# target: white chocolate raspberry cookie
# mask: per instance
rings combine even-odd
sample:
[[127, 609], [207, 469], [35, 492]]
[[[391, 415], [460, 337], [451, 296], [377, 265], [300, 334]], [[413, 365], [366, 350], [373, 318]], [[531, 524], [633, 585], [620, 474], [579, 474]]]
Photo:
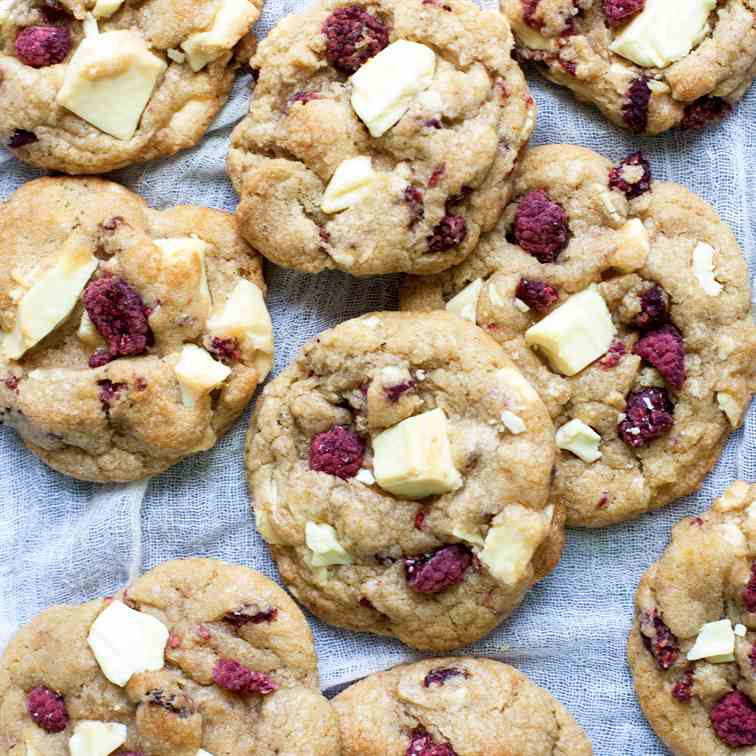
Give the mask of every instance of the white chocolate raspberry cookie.
[[17, 157], [34, 165], [72, 174], [99, 173], [172, 154], [198, 142], [227, 98], [234, 80], [236, 45], [248, 55], [255, 42], [249, 30], [259, 16], [262, 0], [4, 0], [0, 7], [0, 143], [9, 147]]
[[490, 337], [464, 320], [445, 313], [380, 313], [353, 319], [319, 335], [283, 373], [266, 387], [253, 417], [247, 442], [246, 459], [258, 530], [269, 545], [281, 575], [294, 595], [321, 619], [338, 626], [396, 636], [409, 645], [428, 650], [449, 650], [481, 638], [512, 612], [529, 588], [557, 564], [563, 540], [563, 510], [547, 503], [554, 451], [553, 427], [545, 407], [533, 389]]
[[340, 756], [337, 716], [320, 691], [312, 636], [302, 612], [281, 588], [263, 575], [244, 567], [205, 558], [163, 563], [114, 596], [78, 606], [57, 606], [40, 613], [14, 637], [0, 660], [0, 756], [105, 756], [111, 753], [134, 756]]
[[480, 10], [471, 0], [322, 0], [301, 14], [288, 17], [267, 37], [250, 64], [260, 71], [249, 114], [233, 133], [228, 172], [241, 198], [238, 213], [246, 239], [277, 264], [310, 272], [336, 267], [358, 276], [405, 271], [423, 274], [443, 270], [461, 261], [475, 246], [481, 233], [495, 225], [509, 197], [513, 168], [534, 127], [535, 109], [522, 73], [511, 57], [512, 37], [507, 21], [497, 12]]
[[498, 341], [535, 386], [555, 419], [558, 457], [552, 495], [566, 506], [568, 525], [595, 527], [630, 519], [696, 490], [717, 460], [728, 437], [745, 415], [756, 384], [756, 330], [751, 315], [747, 265], [732, 233], [710, 206], [678, 184], [651, 181], [651, 167], [639, 152], [614, 165], [590, 150], [566, 144], [535, 148], [525, 155], [511, 202], [500, 223], [461, 266], [434, 277], [410, 279], [401, 297], [403, 309], [461, 309]]
[[265, 287], [260, 259], [239, 235], [233, 215], [188, 205], [154, 212], [137, 196], [116, 184], [98, 179], [48, 178], [27, 183], [0, 207], [0, 408], [3, 422], [16, 428], [27, 446], [50, 466], [76, 478], [95, 481], [130, 481], [156, 473], [193, 453], [208, 449], [243, 411], [259, 383], [267, 376], [273, 357], [272, 325], [264, 301]]

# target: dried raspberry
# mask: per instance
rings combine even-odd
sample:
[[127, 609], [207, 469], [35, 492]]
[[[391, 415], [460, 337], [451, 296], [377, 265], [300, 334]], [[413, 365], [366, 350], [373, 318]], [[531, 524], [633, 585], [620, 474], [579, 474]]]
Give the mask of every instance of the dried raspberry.
[[327, 40], [326, 57], [336, 67], [350, 73], [357, 71], [364, 63], [386, 47], [389, 43], [389, 36], [385, 25], [359, 4], [336, 9], [326, 20], [322, 28]]
[[269, 623], [276, 620], [278, 613], [278, 609], [274, 607], [261, 610], [256, 605], [244, 605], [224, 615], [223, 620], [237, 628], [241, 627], [249, 623], [254, 624]]
[[598, 364], [602, 369], [607, 370], [611, 369], [617, 366], [626, 352], [626, 348], [623, 342], [616, 337], [612, 342], [608, 351], [604, 357], [600, 359]]
[[217, 359], [226, 364], [237, 362], [241, 361], [241, 353], [238, 340], [235, 338], [222, 339], [217, 337], [212, 337], [210, 350]]
[[423, 510], [419, 510], [415, 517], [414, 525], [415, 529], [420, 531], [424, 530], [424, 527], [426, 518], [426, 514]]
[[428, 128], [432, 128], [438, 130], [442, 129], [442, 124], [440, 120], [436, 118], [432, 118], [434, 119], [429, 119], [423, 122], [423, 125]]
[[651, 90], [648, 84], [648, 79], [643, 76], [635, 79], [631, 84], [625, 94], [626, 100], [622, 108], [624, 122], [631, 129], [637, 132], [645, 132], [648, 122], [648, 110], [651, 97]]
[[682, 703], [688, 703], [692, 700], [693, 676], [693, 671], [688, 669], [684, 674], [675, 684], [671, 692], [672, 697]]
[[[142, 354], [153, 341], [153, 335], [149, 326], [145, 306], [139, 294], [123, 280], [110, 277], [105, 277], [92, 281], [86, 288], [83, 295], [84, 305], [92, 321], [99, 332], [107, 342], [110, 360], [122, 356], [132, 356]], [[101, 365], [102, 356], [95, 352], [90, 361], [90, 367], [96, 367]], [[92, 364], [93, 359], [98, 364]]]
[[439, 668], [430, 671], [423, 680], [423, 687], [428, 688], [434, 685], [443, 686], [448, 679], [461, 676], [469, 679], [470, 673], [465, 670], [461, 670], [454, 668]]
[[522, 0], [523, 14], [523, 19], [526, 25], [534, 29], [539, 30], [542, 28], [543, 24], [541, 21], [535, 18], [535, 14], [540, 3], [540, 0]]
[[308, 103], [314, 100], [322, 99], [322, 95], [316, 92], [310, 91], [299, 91], [289, 97], [288, 102], [290, 105], [299, 102], [306, 105]]
[[201, 624], [197, 626], [196, 633], [199, 638], [204, 641], [207, 641], [211, 639], [212, 635], [206, 626]]
[[657, 329], [664, 325], [668, 319], [668, 295], [660, 285], [654, 284], [643, 292], [640, 296], [641, 312], [635, 317], [635, 325], [644, 330]]
[[756, 561], [751, 566], [751, 572], [749, 580], [743, 592], [742, 597], [744, 605], [749, 612], [756, 612]]
[[710, 720], [717, 736], [732, 748], [756, 745], [756, 708], [748, 697], [739, 690], [735, 690], [725, 695], [710, 711]]
[[33, 132], [21, 129], [17, 129], [13, 131], [7, 143], [8, 149], [18, 149], [38, 141], [38, 137]]
[[168, 647], [174, 650], [181, 647], [181, 640], [179, 636], [172, 632], [169, 635], [168, 643]]
[[428, 184], [431, 189], [437, 187], [441, 179], [446, 171], [446, 164], [441, 164], [435, 168], [430, 177]]
[[8, 389], [18, 393], [19, 378], [13, 376], [9, 376], [2, 380], [4, 384]]
[[650, 387], [630, 394], [627, 399], [625, 412], [626, 416], [618, 426], [618, 434], [623, 441], [633, 448], [638, 448], [643, 446], [667, 432], [673, 426], [673, 406], [665, 388]]
[[117, 399], [121, 391], [128, 386], [124, 383], [115, 383], [107, 379], [105, 379], [97, 382], [97, 383], [100, 388], [99, 396], [101, 403], [104, 412], [108, 413], [112, 402]]
[[118, 229], [122, 225], [127, 222], [125, 220], [122, 216], [114, 216], [100, 224], [101, 228], [105, 231], [111, 233]]
[[544, 282], [540, 281], [521, 279], [516, 289], [516, 297], [521, 300], [531, 308], [539, 312], [545, 311], [555, 303], [558, 299], [558, 294], [556, 288]]
[[603, 0], [603, 10], [610, 28], [615, 29], [643, 10], [645, 5], [645, 0]]
[[679, 389], [685, 381], [685, 353], [682, 335], [673, 325], [665, 325], [659, 330], [648, 332], [635, 344], [634, 353], [656, 368], [668, 384]]
[[569, 231], [566, 213], [560, 205], [552, 201], [546, 191], [538, 189], [530, 191], [521, 198], [517, 207], [514, 223], [514, 239], [526, 251], [534, 256], [542, 263], [552, 263], [566, 246], [568, 241]]
[[652, 178], [650, 163], [639, 150], [628, 156], [610, 170], [609, 177], [609, 186], [613, 189], [617, 189], [625, 194], [629, 199], [633, 199], [650, 190]]
[[679, 648], [677, 638], [659, 616], [658, 610], [654, 608], [650, 611], [644, 611], [640, 618], [640, 628], [645, 646], [653, 656], [658, 666], [663, 670], [669, 669], [679, 656]]
[[47, 21], [51, 23], [58, 22], [70, 16], [68, 9], [57, 0], [42, 0], [42, 7], [39, 9]]
[[40, 68], [60, 63], [65, 60], [71, 48], [71, 36], [68, 27], [44, 26], [32, 26], [24, 29], [18, 34], [15, 43], [16, 56], [25, 64], [35, 68]]
[[422, 191], [416, 187], [410, 185], [406, 187], [404, 194], [404, 198], [408, 205], [410, 217], [409, 227], [411, 228], [424, 218], [424, 203]]
[[408, 557], [404, 559], [405, 569], [405, 575], [410, 587], [421, 593], [438, 593], [461, 581], [466, 571], [472, 563], [472, 554], [468, 548], [460, 544], [454, 544], [439, 549], [431, 554], [420, 557]]
[[359, 434], [343, 426], [334, 426], [329, 430], [315, 435], [311, 442], [309, 457], [310, 468], [315, 471], [324, 472], [345, 479], [354, 477], [361, 467], [365, 450], [365, 441]]
[[726, 117], [732, 110], [732, 105], [722, 98], [713, 96], [704, 96], [687, 105], [685, 108], [681, 126], [686, 129], [696, 129], [701, 128], [710, 122], [716, 120]]
[[52, 733], [62, 732], [68, 726], [69, 716], [62, 695], [44, 686], [39, 686], [30, 691], [27, 698], [27, 710], [34, 723], [47, 732]]
[[214, 666], [212, 675], [215, 683], [222, 688], [238, 693], [247, 693], [256, 692], [266, 696], [278, 689], [278, 685], [271, 678], [262, 673], [254, 671], [232, 659], [220, 659]]
[[405, 756], [458, 756], [449, 743], [437, 744], [429, 733], [422, 726], [418, 726], [410, 735], [410, 743], [405, 752]]
[[433, 230], [432, 235], [428, 237], [428, 248], [430, 252], [444, 252], [462, 243], [465, 239], [467, 235], [466, 221], [463, 216], [447, 214]]
[[400, 399], [403, 394], [413, 389], [416, 384], [415, 380], [409, 380], [396, 385], [388, 387], [384, 387], [384, 393], [390, 402], [395, 403]]

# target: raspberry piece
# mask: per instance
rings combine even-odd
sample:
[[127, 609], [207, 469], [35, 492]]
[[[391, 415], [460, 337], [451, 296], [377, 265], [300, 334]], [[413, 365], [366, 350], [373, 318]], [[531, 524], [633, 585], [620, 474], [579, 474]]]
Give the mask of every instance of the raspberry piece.
[[704, 96], [687, 105], [685, 108], [681, 126], [685, 129], [696, 129], [701, 128], [710, 122], [716, 120], [726, 117], [732, 110], [732, 105], [722, 98], [713, 96]]
[[384, 24], [359, 5], [352, 5], [335, 10], [325, 21], [322, 30], [327, 39], [326, 56], [330, 63], [341, 70], [352, 73], [358, 70], [364, 63], [386, 47], [389, 43], [388, 31]]
[[628, 156], [610, 170], [609, 177], [609, 187], [623, 192], [629, 199], [633, 199], [650, 190], [652, 178], [650, 164], [642, 153], [638, 151]]
[[679, 389], [685, 381], [685, 353], [682, 335], [673, 325], [665, 325], [659, 330], [648, 332], [636, 343], [633, 351], [644, 360], [656, 368], [668, 384]]
[[521, 198], [517, 207], [514, 223], [514, 239], [526, 251], [534, 256], [542, 263], [553, 263], [560, 252], [567, 246], [569, 233], [567, 216], [561, 205], [553, 202], [546, 191], [540, 189], [530, 191]]
[[625, 94], [626, 100], [622, 108], [624, 122], [632, 130], [638, 132], [645, 132], [648, 122], [648, 110], [651, 97], [651, 90], [648, 84], [648, 79], [643, 76], [635, 79], [631, 84]]
[[115, 383], [107, 379], [98, 381], [98, 385], [100, 388], [99, 396], [101, 403], [104, 412], [108, 413], [112, 402], [117, 399], [121, 391], [128, 385], [124, 383]]
[[603, 0], [603, 8], [607, 23], [611, 29], [615, 29], [643, 10], [645, 6], [645, 0]]
[[309, 458], [310, 469], [323, 472], [345, 479], [353, 477], [357, 474], [362, 464], [365, 448], [365, 441], [358, 433], [342, 426], [334, 426], [330, 430], [319, 433], [313, 437], [310, 447]]
[[434, 685], [443, 686], [447, 679], [460, 676], [467, 678], [471, 675], [466, 671], [453, 668], [439, 668], [430, 671], [423, 680], [423, 687], [428, 688]]
[[311, 91], [300, 91], [293, 94], [288, 100], [289, 105], [299, 102], [306, 104], [314, 100], [321, 99], [323, 98], [319, 93]]
[[274, 607], [262, 610], [255, 606], [251, 605], [244, 605], [224, 615], [223, 619], [236, 628], [241, 627], [249, 623], [255, 624], [268, 623], [275, 621], [278, 614], [278, 609]]
[[60, 63], [65, 60], [71, 48], [71, 36], [68, 27], [44, 26], [32, 26], [24, 29], [18, 34], [15, 43], [16, 55], [22, 63], [35, 68], [40, 68]]
[[421, 593], [438, 593], [461, 581], [466, 571], [472, 563], [472, 554], [468, 548], [459, 544], [453, 544], [439, 549], [431, 554], [419, 557], [407, 557], [404, 561], [406, 579], [411, 588]]
[[[86, 288], [83, 295], [84, 305], [93, 323], [108, 345], [108, 355], [111, 360], [123, 356], [132, 356], [142, 354], [153, 341], [153, 336], [148, 323], [146, 309], [141, 297], [133, 288], [123, 280], [110, 277], [104, 277], [91, 282]], [[99, 367], [102, 363], [103, 355], [96, 352], [90, 360], [90, 367]]]
[[408, 205], [410, 217], [409, 227], [411, 228], [424, 218], [424, 203], [422, 191], [416, 187], [410, 185], [406, 187], [404, 194], [404, 198]]
[[742, 594], [742, 599], [747, 611], [752, 612], [756, 611], [756, 561], [751, 566], [751, 572], [749, 580]]
[[18, 149], [38, 141], [37, 137], [33, 132], [21, 129], [17, 129], [13, 131], [7, 143], [8, 148], [13, 149]]
[[217, 359], [226, 364], [237, 362], [241, 361], [241, 353], [237, 338], [231, 338], [223, 339], [216, 337], [212, 337], [210, 350]]
[[394, 386], [384, 387], [384, 393], [390, 402], [395, 403], [400, 399], [403, 394], [413, 389], [417, 381], [411, 380], [400, 383]]
[[27, 710], [33, 722], [48, 733], [59, 733], [66, 729], [69, 721], [69, 716], [62, 695], [44, 686], [38, 686], [30, 691], [27, 698]]
[[405, 752], [405, 756], [458, 756], [449, 743], [437, 744], [429, 733], [422, 726], [418, 726], [410, 735], [410, 743]]
[[467, 229], [464, 217], [457, 215], [447, 214], [433, 230], [432, 234], [428, 238], [428, 249], [432, 252], [441, 252], [446, 251], [462, 243], [465, 239], [467, 235]]
[[748, 697], [739, 690], [735, 690], [723, 696], [711, 710], [709, 715], [711, 723], [717, 736], [732, 748], [756, 745], [756, 708]]
[[619, 339], [615, 338], [612, 342], [608, 351], [604, 357], [600, 359], [598, 364], [602, 369], [607, 370], [611, 369], [617, 366], [626, 352], [626, 348], [623, 342]]
[[220, 687], [238, 693], [247, 693], [256, 692], [266, 696], [278, 689], [278, 685], [271, 678], [262, 673], [254, 671], [232, 659], [220, 659], [214, 666], [212, 674], [214, 682]]
[[660, 285], [654, 284], [643, 292], [640, 296], [641, 312], [635, 317], [635, 325], [644, 330], [657, 329], [664, 325], [668, 319], [668, 295]]
[[643, 446], [667, 432], [673, 426], [673, 406], [665, 388], [650, 387], [630, 394], [627, 399], [625, 412], [626, 416], [618, 426], [618, 434], [623, 441], [633, 448], [638, 448]]
[[441, 179], [444, 175], [446, 171], [446, 165], [445, 163], [436, 167], [432, 173], [429, 179], [428, 185], [431, 189], [437, 187]]
[[50, 23], [59, 22], [64, 19], [70, 17], [70, 12], [57, 0], [42, 0], [42, 6], [40, 10], [45, 19]]
[[534, 29], [538, 30], [542, 29], [543, 23], [534, 17], [537, 10], [540, 0], [522, 0], [523, 14], [523, 19], [526, 25]]
[[676, 683], [671, 691], [671, 695], [677, 700], [682, 703], [688, 703], [692, 700], [693, 674], [693, 670], [687, 670], [684, 674]]
[[424, 529], [426, 517], [426, 513], [423, 510], [419, 510], [416, 514], [414, 522], [414, 526], [416, 530], [423, 531]]
[[558, 294], [556, 288], [544, 282], [540, 281], [521, 279], [516, 289], [516, 297], [521, 300], [531, 308], [539, 312], [545, 311], [558, 300]]
[[644, 644], [654, 658], [658, 666], [663, 670], [669, 669], [679, 656], [679, 648], [677, 639], [660, 617], [657, 608], [650, 611], [643, 611], [640, 618], [640, 628]]

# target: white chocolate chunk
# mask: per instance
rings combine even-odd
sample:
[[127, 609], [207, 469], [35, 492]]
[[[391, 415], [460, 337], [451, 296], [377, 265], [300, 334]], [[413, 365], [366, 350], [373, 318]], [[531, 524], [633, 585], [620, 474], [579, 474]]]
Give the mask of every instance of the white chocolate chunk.
[[520, 43], [531, 50], [542, 51], [546, 51], [551, 50], [554, 46], [554, 41], [545, 37], [523, 22], [517, 22], [513, 24], [515, 33]]
[[207, 280], [206, 265], [206, 256], [211, 249], [210, 245], [198, 238], [192, 237], [181, 237], [155, 240], [154, 244], [159, 248], [163, 256], [163, 265], [167, 268], [175, 267], [188, 286], [193, 285], [195, 289], [191, 304], [196, 304], [198, 312], [198, 317], [207, 318], [211, 305], [211, 297]]
[[173, 48], [166, 49], [166, 54], [169, 59], [179, 64], [184, 64], [186, 61], [186, 55], [180, 51]]
[[699, 242], [693, 251], [692, 256], [692, 265], [693, 271], [703, 291], [709, 296], [718, 296], [722, 290], [722, 286], [715, 278], [714, 256], [715, 250], [709, 245], [703, 242]]
[[602, 454], [598, 449], [601, 442], [601, 436], [594, 430], [579, 419], [575, 418], [559, 428], [556, 433], [556, 444], [558, 448], [571, 452], [587, 463], [591, 463], [601, 458]]
[[82, 292], [98, 265], [90, 244], [84, 237], [74, 232], [65, 242], [61, 254], [54, 264], [44, 272], [19, 301], [15, 329], [4, 337], [3, 355], [9, 359], [18, 359], [62, 323], [74, 308]]
[[745, 637], [747, 632], [747, 628], [742, 624], [738, 623], [734, 627], [733, 631], [736, 636], [741, 637]]
[[96, 0], [96, 2], [92, 12], [95, 18], [107, 18], [115, 14], [123, 4], [124, 0]]
[[726, 416], [733, 428], [737, 428], [740, 423], [742, 415], [742, 408], [733, 395], [726, 392], [717, 392], [716, 399], [719, 407]]
[[686, 658], [690, 661], [705, 659], [713, 663], [718, 663], [722, 661], [730, 661], [734, 653], [735, 637], [730, 619], [724, 619], [718, 621], [706, 623], [700, 630], [694, 644], [688, 652]]
[[514, 298], [514, 304], [515, 308], [519, 310], [520, 312], [525, 313], [529, 312], [531, 308], [522, 300], [518, 298]]
[[94, 325], [86, 310], [82, 314], [80, 324], [77, 330], [77, 337], [85, 344], [89, 346], [96, 346], [104, 343], [104, 340]]
[[711, 12], [716, 6], [716, 0], [646, 0], [645, 7], [617, 36], [610, 46], [610, 50], [643, 67], [654, 67], [663, 68], [687, 56], [708, 30], [708, 19]]
[[133, 675], [141, 672], [162, 670], [164, 663], [164, 652], [169, 633], [163, 622], [152, 616], [132, 609], [119, 601], [113, 601], [98, 616], [92, 625], [88, 637], [88, 643], [103, 673], [112, 683], [121, 687], [125, 686]]
[[318, 524], [314, 522], [307, 522], [305, 526], [305, 541], [312, 554], [310, 564], [315, 567], [325, 567], [333, 565], [347, 565], [353, 562], [351, 555], [345, 550], [338, 540], [336, 531], [330, 524]]
[[321, 209], [326, 213], [336, 213], [344, 210], [356, 204], [371, 192], [376, 175], [372, 168], [372, 162], [370, 157], [361, 156], [344, 160], [338, 166], [323, 195], [321, 202]]
[[373, 137], [380, 137], [395, 125], [412, 105], [413, 100], [433, 83], [436, 65], [436, 55], [429, 47], [406, 40], [397, 40], [368, 61], [351, 77], [353, 89], [351, 99], [352, 107], [367, 127]]
[[612, 258], [613, 266], [624, 272], [631, 272], [637, 270], [645, 265], [647, 257], [650, 251], [650, 242], [648, 233], [642, 221], [637, 218], [631, 218], [617, 232], [618, 242], [617, 249]]
[[469, 543], [472, 543], [481, 547], [484, 547], [484, 539], [480, 534], [467, 531], [462, 528], [453, 528], [451, 532], [453, 536]]
[[526, 431], [526, 425], [520, 416], [508, 410], [504, 410], [501, 414], [502, 421], [506, 428], [513, 434], [520, 434]]
[[616, 333], [608, 308], [595, 283], [583, 291], [572, 296], [556, 309], [526, 331], [525, 340], [529, 346], [539, 348], [545, 355], [554, 369], [568, 376], [574, 375], [602, 356], [607, 352]]
[[231, 373], [231, 368], [213, 359], [207, 351], [193, 344], [185, 344], [178, 362], [174, 367], [174, 372], [181, 388], [182, 400], [184, 406], [192, 408], [203, 397], [222, 384]]
[[99, 28], [97, 20], [92, 13], [86, 13], [83, 23], [83, 29], [86, 37], [95, 37], [99, 35]]
[[405, 419], [393, 427], [381, 433], [373, 439], [374, 465], [374, 475], [379, 486], [389, 492], [406, 499], [421, 499], [431, 495], [447, 493], [462, 486], [462, 479], [455, 466], [451, 451], [448, 420], [443, 409], [436, 409]]
[[361, 468], [358, 472], [355, 477], [355, 479], [366, 485], [371, 485], [375, 484], [375, 479], [371, 471], [365, 468]]
[[454, 297], [447, 302], [446, 306], [446, 310], [472, 322], [476, 324], [477, 306], [483, 286], [483, 281], [479, 278], [468, 285], [463, 289]]
[[186, 54], [189, 64], [193, 71], [198, 72], [209, 63], [217, 59], [226, 52], [232, 49], [247, 32], [258, 16], [257, 9], [247, 0], [222, 0], [219, 10], [209, 30], [193, 34], [181, 43], [181, 47]]
[[69, 748], [71, 756], [108, 756], [125, 743], [128, 735], [128, 726], [118, 723], [107, 723], [96, 721], [81, 721], [76, 725], [73, 736], [69, 740]]

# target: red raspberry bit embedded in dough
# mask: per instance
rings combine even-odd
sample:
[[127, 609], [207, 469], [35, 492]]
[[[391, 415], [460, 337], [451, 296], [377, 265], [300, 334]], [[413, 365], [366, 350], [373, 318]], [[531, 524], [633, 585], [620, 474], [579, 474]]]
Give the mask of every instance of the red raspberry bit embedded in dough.
[[210, 640], [212, 636], [212, 634], [205, 625], [198, 625], [196, 631], [197, 636], [203, 641], [206, 642]]
[[437, 187], [446, 170], [446, 164], [441, 165], [436, 167], [430, 177], [428, 184], [431, 189]]
[[606, 355], [598, 361], [599, 366], [604, 370], [612, 369], [618, 365], [622, 358], [626, 353], [626, 348], [623, 342], [619, 339], [615, 338], [612, 342]]
[[467, 235], [466, 221], [463, 216], [447, 214], [442, 220], [433, 230], [433, 233], [428, 238], [428, 248], [430, 252], [438, 253], [446, 251], [462, 243], [465, 239]]
[[179, 636], [172, 632], [169, 635], [168, 643], [168, 647], [174, 650], [180, 648], [181, 644], [181, 640]]
[[417, 382], [413, 380], [409, 380], [393, 386], [385, 387], [383, 390], [386, 397], [390, 402], [395, 403], [406, 393], [414, 388]]
[[542, 281], [521, 279], [516, 289], [516, 297], [538, 312], [542, 312], [550, 308], [554, 303], [558, 301], [558, 294], [556, 288]]
[[569, 234], [567, 215], [562, 207], [551, 199], [546, 191], [539, 189], [529, 191], [519, 200], [514, 221], [514, 237], [516, 242], [527, 252], [534, 256], [542, 263], [552, 263], [567, 245]]
[[703, 127], [712, 121], [718, 120], [727, 116], [732, 110], [732, 105], [722, 98], [713, 96], [705, 96], [691, 103], [686, 106], [681, 124], [682, 128], [689, 129], [697, 129]]
[[628, 156], [610, 170], [609, 177], [609, 186], [622, 192], [630, 199], [635, 199], [651, 189], [652, 177], [650, 163], [639, 150]]
[[423, 680], [423, 687], [428, 688], [434, 685], [443, 686], [448, 679], [455, 677], [460, 677], [469, 678], [471, 674], [465, 670], [461, 670], [456, 668], [439, 668], [430, 671]]
[[625, 94], [626, 100], [622, 108], [624, 122], [632, 130], [638, 132], [644, 132], [648, 124], [648, 112], [651, 95], [651, 90], [648, 84], [648, 79], [642, 76], [634, 80], [629, 87]]
[[685, 353], [682, 335], [673, 325], [667, 325], [656, 331], [652, 331], [643, 336], [636, 344], [633, 351], [644, 360], [657, 369], [668, 384], [678, 389], [682, 386], [685, 380]]
[[322, 99], [322, 95], [316, 92], [310, 91], [298, 91], [288, 98], [288, 103], [292, 105], [299, 102], [305, 105], [314, 100]]
[[15, 42], [16, 55], [22, 63], [35, 68], [40, 68], [57, 64], [64, 61], [71, 49], [71, 35], [68, 27], [44, 26], [33, 26], [23, 29], [18, 35]]
[[654, 284], [643, 292], [640, 296], [641, 312], [635, 317], [635, 325], [644, 330], [658, 329], [668, 321], [668, 302], [669, 298], [667, 294], [661, 286]]
[[27, 710], [33, 722], [48, 733], [59, 733], [66, 729], [69, 721], [69, 717], [63, 696], [47, 687], [39, 686], [31, 690], [27, 697]]
[[674, 409], [665, 388], [651, 387], [630, 394], [627, 399], [625, 412], [626, 416], [620, 423], [618, 427], [618, 434], [623, 441], [633, 448], [642, 447], [670, 430], [674, 422], [673, 413]]
[[693, 671], [688, 669], [684, 674], [675, 684], [671, 692], [672, 697], [682, 703], [688, 703], [692, 700], [693, 676]]
[[607, 23], [614, 30], [642, 11], [645, 6], [645, 0], [603, 0], [603, 8]]
[[220, 659], [213, 668], [213, 680], [218, 686], [236, 693], [250, 693], [254, 692], [267, 695], [275, 691], [278, 686], [270, 677], [262, 673], [254, 671], [232, 659]]
[[359, 434], [343, 426], [335, 426], [329, 430], [322, 432], [314, 436], [311, 442], [309, 456], [310, 469], [315, 471], [324, 472], [345, 479], [354, 477], [361, 467], [365, 450], [365, 441]]
[[408, 557], [404, 559], [405, 571], [405, 576], [410, 587], [421, 593], [438, 593], [460, 582], [463, 578], [465, 573], [472, 563], [472, 554], [468, 548], [459, 544], [443, 547], [431, 554], [419, 557]]
[[326, 57], [333, 66], [349, 73], [355, 72], [368, 60], [385, 48], [389, 43], [388, 31], [384, 24], [358, 4], [336, 9], [326, 20], [321, 30], [326, 37]]
[[412, 228], [420, 221], [424, 218], [424, 203], [422, 191], [416, 187], [412, 186], [406, 186], [404, 193], [404, 197], [409, 209], [410, 218], [409, 227]]
[[116, 400], [120, 394], [121, 391], [127, 387], [127, 384], [123, 383], [115, 383], [107, 379], [104, 379], [97, 382], [100, 388], [99, 397], [104, 412], [108, 413], [112, 402]]
[[540, 0], [522, 0], [523, 14], [523, 19], [526, 25], [534, 29], [539, 30], [542, 28], [543, 24], [540, 20], [536, 19], [535, 16]]
[[449, 743], [437, 744], [429, 733], [422, 726], [418, 726], [410, 735], [410, 743], [405, 752], [405, 756], [458, 756]]
[[710, 720], [716, 734], [719, 738], [732, 748], [756, 745], [756, 708], [748, 697], [737, 689], [725, 695], [710, 711]]
[[756, 612], [756, 561], [751, 566], [751, 572], [749, 580], [742, 594], [742, 600], [748, 612]]
[[251, 605], [245, 605], [225, 614], [223, 620], [237, 628], [241, 627], [249, 623], [254, 624], [269, 623], [276, 620], [279, 610], [275, 607], [260, 610], [259, 607]]
[[415, 517], [414, 526], [416, 530], [422, 531], [424, 530], [426, 518], [426, 514], [423, 510], [419, 510]]
[[211, 346], [210, 350], [217, 359], [226, 364], [237, 362], [241, 361], [241, 352], [237, 338], [232, 338], [222, 339], [217, 337], [212, 337]]
[[7, 147], [10, 149], [18, 149], [38, 141], [38, 137], [33, 132], [21, 129], [17, 129], [13, 131], [7, 143]]
[[16, 376], [10, 376], [3, 379], [3, 382], [8, 389], [18, 394], [18, 390], [19, 380]]
[[663, 670], [669, 669], [679, 657], [679, 648], [677, 639], [660, 617], [657, 608], [650, 611], [642, 612], [640, 618], [640, 628], [644, 644], [656, 661], [657, 665]]

